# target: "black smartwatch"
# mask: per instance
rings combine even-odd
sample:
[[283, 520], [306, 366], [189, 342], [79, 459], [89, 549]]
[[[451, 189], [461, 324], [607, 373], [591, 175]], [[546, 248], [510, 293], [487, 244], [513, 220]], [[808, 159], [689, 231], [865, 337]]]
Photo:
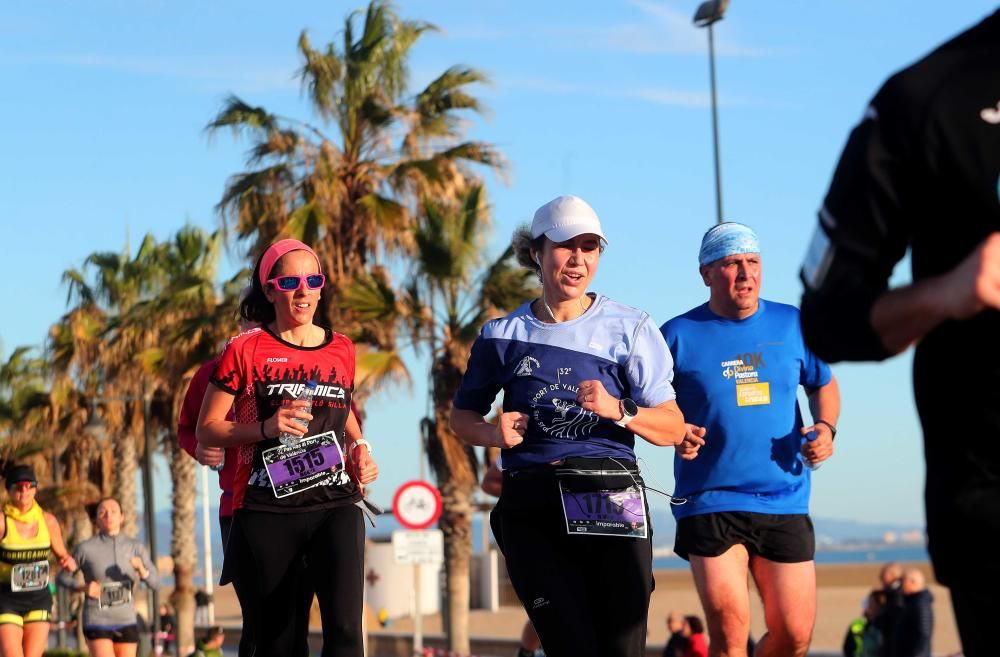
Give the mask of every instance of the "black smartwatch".
[[629, 398], [622, 398], [619, 403], [619, 409], [622, 414], [622, 418], [614, 422], [619, 427], [625, 428], [630, 421], [638, 414], [638, 407], [635, 401]]

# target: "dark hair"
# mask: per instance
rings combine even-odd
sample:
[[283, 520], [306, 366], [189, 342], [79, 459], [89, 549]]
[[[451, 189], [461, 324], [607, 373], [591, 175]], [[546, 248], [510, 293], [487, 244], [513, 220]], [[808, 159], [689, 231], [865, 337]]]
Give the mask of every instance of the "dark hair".
[[513, 232], [511, 246], [518, 263], [523, 267], [532, 270], [537, 276], [541, 277], [541, 269], [539, 264], [532, 256], [532, 250], [540, 257], [544, 247], [546, 236], [542, 235], [537, 238], [532, 238], [530, 227], [528, 224], [523, 224]]
[[[267, 299], [263, 286], [260, 281], [260, 268], [265, 251], [257, 260], [251, 276], [250, 284], [240, 303], [239, 310], [239, 315], [242, 320], [263, 325], [273, 322], [276, 318], [276, 313], [273, 303]], [[316, 312], [314, 316], [313, 323], [320, 326], [324, 326], [327, 308], [327, 295], [321, 294], [316, 306]], [[275, 262], [272, 273], [284, 257], [284, 255]]]
[[685, 619], [689, 625], [691, 629], [692, 633], [704, 633], [704, 625], [702, 621], [698, 616], [694, 615], [686, 616], [685, 615]]
[[243, 320], [265, 324], [275, 321], [276, 313], [273, 305], [267, 298], [260, 280], [260, 269], [264, 251], [256, 262], [251, 277], [249, 291], [240, 302], [239, 315]]
[[102, 504], [108, 501], [112, 501], [116, 503], [118, 507], [120, 512], [124, 513], [124, 510], [120, 501], [118, 498], [111, 496], [100, 498], [94, 508], [96, 516], [96, 509]]

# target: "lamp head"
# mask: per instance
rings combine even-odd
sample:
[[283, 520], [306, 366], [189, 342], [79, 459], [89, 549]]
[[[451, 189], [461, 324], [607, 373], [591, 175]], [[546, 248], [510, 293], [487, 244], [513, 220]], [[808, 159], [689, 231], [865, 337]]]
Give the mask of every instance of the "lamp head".
[[728, 7], [729, 0], [707, 0], [700, 4], [696, 11], [693, 21], [694, 25], [698, 27], [707, 27], [722, 19]]

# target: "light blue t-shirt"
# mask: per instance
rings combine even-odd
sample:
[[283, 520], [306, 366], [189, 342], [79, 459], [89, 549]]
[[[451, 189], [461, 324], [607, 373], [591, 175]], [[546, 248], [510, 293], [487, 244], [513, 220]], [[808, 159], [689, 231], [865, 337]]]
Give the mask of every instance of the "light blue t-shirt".
[[501, 461], [503, 469], [545, 464], [568, 457], [609, 457], [634, 460], [634, 433], [577, 406], [576, 397], [581, 381], [597, 379], [616, 398], [630, 397], [641, 407], [653, 407], [674, 399], [671, 357], [662, 337], [646, 313], [608, 299], [596, 294], [592, 305], [580, 318], [551, 325], [536, 318], [527, 302], [508, 316], [487, 322], [473, 346], [465, 376], [454, 400], [454, 408], [472, 410], [485, 416], [501, 389], [504, 393], [503, 411], [521, 411], [530, 417], [522, 444], [502, 451]]
[[737, 511], [777, 514], [809, 513], [810, 471], [800, 456], [803, 422], [796, 395], [799, 384], [811, 391], [829, 383], [832, 376], [828, 365], [815, 356], [803, 343], [797, 307], [761, 300], [756, 314], [742, 320], [727, 319], [714, 314], [706, 303], [668, 321], [660, 328], [675, 359], [674, 385], [679, 406], [687, 422], [707, 429], [704, 445], [695, 459], [688, 462], [675, 456], [675, 496], [687, 498], [688, 503], [672, 507], [677, 519], [710, 512]]

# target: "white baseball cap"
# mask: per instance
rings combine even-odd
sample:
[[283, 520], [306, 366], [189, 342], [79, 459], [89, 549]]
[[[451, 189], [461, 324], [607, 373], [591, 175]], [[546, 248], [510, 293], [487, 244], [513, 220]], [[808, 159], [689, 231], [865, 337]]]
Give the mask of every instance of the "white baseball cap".
[[571, 195], [565, 195], [556, 198], [542, 206], [535, 212], [531, 226], [531, 232], [533, 240], [544, 235], [554, 242], [563, 242], [582, 234], [593, 234], [598, 235], [605, 246], [608, 242], [602, 230], [599, 218], [593, 208], [582, 199]]

